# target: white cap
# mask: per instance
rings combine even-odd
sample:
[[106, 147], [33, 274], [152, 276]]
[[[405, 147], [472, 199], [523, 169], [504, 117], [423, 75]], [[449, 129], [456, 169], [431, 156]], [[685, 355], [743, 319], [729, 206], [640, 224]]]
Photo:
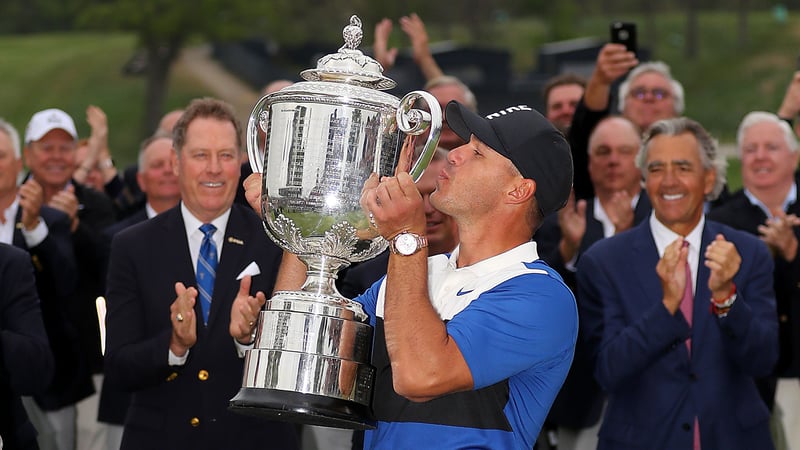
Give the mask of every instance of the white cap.
[[26, 128], [25, 135], [25, 144], [35, 141], [37, 141], [50, 131], [56, 129], [61, 129], [67, 132], [75, 139], [77, 139], [77, 131], [73, 120], [67, 113], [59, 109], [52, 108], [35, 113], [32, 117]]

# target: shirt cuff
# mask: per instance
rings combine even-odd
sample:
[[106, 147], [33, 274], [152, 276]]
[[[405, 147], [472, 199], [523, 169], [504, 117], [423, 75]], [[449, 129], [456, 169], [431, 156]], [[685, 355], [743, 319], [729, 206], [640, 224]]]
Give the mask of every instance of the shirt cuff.
[[32, 248], [38, 245], [45, 240], [48, 234], [48, 229], [46, 224], [42, 218], [40, 217], [38, 221], [38, 224], [33, 230], [27, 231], [23, 225], [21, 229], [24, 239], [28, 248]]
[[170, 348], [169, 353], [168, 361], [170, 366], [182, 366], [186, 363], [190, 350], [189, 350], [182, 356], [178, 356], [173, 353]]
[[576, 253], [572, 259], [564, 264], [565, 268], [571, 272], [576, 273], [577, 269], [576, 265], [578, 257], [577, 251]]
[[244, 358], [245, 354], [246, 351], [252, 349], [254, 346], [254, 342], [247, 345], [242, 344], [240, 343], [235, 339], [233, 339], [236, 347], [237, 353], [239, 358]]

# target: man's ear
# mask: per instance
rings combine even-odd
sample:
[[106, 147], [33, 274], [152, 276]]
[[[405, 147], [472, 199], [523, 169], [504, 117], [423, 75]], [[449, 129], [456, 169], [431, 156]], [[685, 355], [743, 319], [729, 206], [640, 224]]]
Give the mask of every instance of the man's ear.
[[177, 154], [178, 150], [173, 148], [173, 150], [171, 154], [171, 161], [173, 174], [176, 176], [180, 176], [178, 156]]
[[531, 198], [533, 197], [536, 191], [536, 183], [534, 180], [525, 178], [520, 178], [515, 181], [515, 183], [507, 194], [507, 198], [509, 199], [509, 203], [514, 204], [518, 204], [527, 202]]

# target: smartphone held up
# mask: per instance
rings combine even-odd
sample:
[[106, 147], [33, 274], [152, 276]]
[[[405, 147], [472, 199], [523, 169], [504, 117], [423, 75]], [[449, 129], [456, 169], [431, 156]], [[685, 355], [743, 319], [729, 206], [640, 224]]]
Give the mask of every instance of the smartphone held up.
[[636, 24], [631, 22], [614, 21], [610, 25], [610, 32], [611, 42], [625, 45], [626, 49], [635, 54], [638, 52], [637, 37], [637, 31]]

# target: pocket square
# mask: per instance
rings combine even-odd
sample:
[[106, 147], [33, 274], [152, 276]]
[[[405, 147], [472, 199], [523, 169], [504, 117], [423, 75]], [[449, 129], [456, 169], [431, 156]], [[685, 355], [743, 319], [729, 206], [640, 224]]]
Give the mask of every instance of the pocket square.
[[236, 280], [241, 280], [245, 276], [249, 275], [251, 276], [255, 276], [260, 274], [260, 269], [257, 263], [253, 261], [237, 276]]

